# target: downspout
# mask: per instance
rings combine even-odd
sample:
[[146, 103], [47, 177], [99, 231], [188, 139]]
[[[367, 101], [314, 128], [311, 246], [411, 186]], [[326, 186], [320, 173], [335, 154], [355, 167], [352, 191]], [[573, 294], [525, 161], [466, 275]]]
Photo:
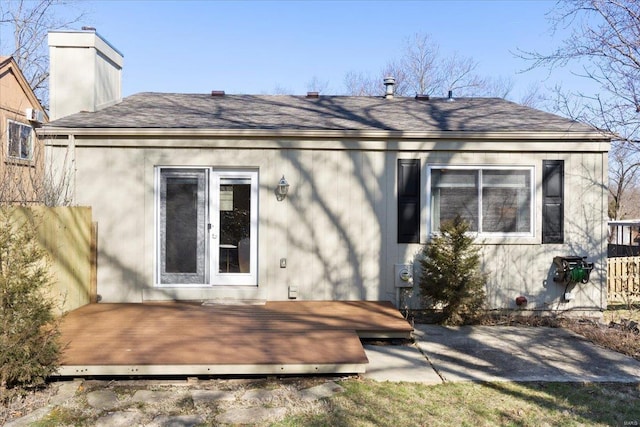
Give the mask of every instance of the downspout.
[[50, 134], [44, 137], [45, 161], [45, 179], [50, 180], [50, 185], [56, 193], [56, 205], [73, 205], [77, 203], [76, 198], [76, 157], [75, 134], [67, 134], [66, 143], [60, 144], [55, 143], [57, 134]]
[[76, 154], [75, 135], [71, 134], [69, 137], [69, 147], [68, 151], [70, 152], [70, 164], [68, 170], [70, 175], [69, 177], [70, 183], [71, 193], [73, 204], [77, 204], [76, 179]]
[[608, 260], [607, 241], [606, 237], [608, 234], [608, 225], [605, 218], [608, 218], [608, 188], [607, 184], [608, 180], [608, 151], [605, 151], [602, 155], [602, 182], [605, 183], [603, 190], [603, 193], [601, 205], [602, 210], [601, 233], [601, 260], [604, 256], [604, 280], [600, 281], [601, 290], [600, 294], [601, 298], [601, 302], [600, 307], [602, 312], [607, 309], [608, 279]]

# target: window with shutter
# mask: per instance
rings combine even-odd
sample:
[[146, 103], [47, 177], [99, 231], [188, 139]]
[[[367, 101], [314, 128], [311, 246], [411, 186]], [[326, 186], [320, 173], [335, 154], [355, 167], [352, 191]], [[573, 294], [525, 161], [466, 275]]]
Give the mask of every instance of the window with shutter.
[[534, 198], [533, 167], [527, 166], [428, 166], [427, 171], [428, 179], [427, 198], [429, 205], [429, 220], [427, 225], [430, 232], [439, 232], [441, 224], [459, 216], [469, 223], [470, 230], [480, 235], [488, 236], [533, 237], [533, 202]]

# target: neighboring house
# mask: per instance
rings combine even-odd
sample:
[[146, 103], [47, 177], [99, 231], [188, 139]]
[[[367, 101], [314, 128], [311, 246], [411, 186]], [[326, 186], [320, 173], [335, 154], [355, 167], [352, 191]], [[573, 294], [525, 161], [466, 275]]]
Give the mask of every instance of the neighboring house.
[[[91, 206], [98, 225], [98, 292], [103, 302], [138, 302], [164, 300], [391, 300], [400, 306], [399, 287], [408, 284], [398, 277], [404, 265], [410, 265], [441, 223], [458, 213], [471, 222], [482, 250], [482, 267], [488, 275], [487, 299], [490, 308], [516, 308], [515, 297], [526, 296], [533, 310], [600, 310], [606, 307], [607, 199], [607, 156], [610, 138], [589, 126], [500, 99], [441, 99], [393, 97], [391, 83], [388, 95], [377, 97], [228, 95], [216, 90], [209, 94], [140, 93], [120, 100], [121, 55], [93, 32], [50, 33], [52, 117], [59, 118], [38, 131], [53, 159], [69, 159], [74, 203]], [[572, 300], [565, 300], [566, 285], [554, 282], [554, 256], [585, 256], [596, 265], [589, 282], [571, 288]], [[87, 103], [58, 115], [59, 96], [81, 96], [87, 91]], [[78, 70], [87, 72], [91, 87], [76, 88]], [[287, 196], [279, 195], [279, 184], [289, 184]]]
[[38, 140], [33, 130], [49, 120], [47, 115], [39, 101], [36, 97], [14, 59], [10, 57], [0, 57], [0, 140], [2, 144], [2, 149], [0, 155], [0, 203], [16, 203], [25, 204], [42, 202], [44, 151], [42, 141]]

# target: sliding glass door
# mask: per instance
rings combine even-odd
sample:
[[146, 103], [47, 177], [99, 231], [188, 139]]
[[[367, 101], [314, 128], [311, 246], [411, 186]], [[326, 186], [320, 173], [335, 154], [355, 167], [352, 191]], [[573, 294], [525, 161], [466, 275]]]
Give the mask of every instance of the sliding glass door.
[[248, 170], [218, 170], [207, 168], [159, 168], [159, 214], [158, 227], [159, 285], [257, 285], [257, 238], [258, 172]]

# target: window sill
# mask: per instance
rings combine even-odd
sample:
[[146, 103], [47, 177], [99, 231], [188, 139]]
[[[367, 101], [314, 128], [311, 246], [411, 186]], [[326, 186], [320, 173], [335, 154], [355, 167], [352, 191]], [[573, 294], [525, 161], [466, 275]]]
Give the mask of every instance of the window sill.
[[14, 166], [19, 166], [30, 167], [35, 168], [35, 162], [32, 160], [9, 157], [9, 158], [5, 160], [5, 164], [7, 165]]
[[[541, 238], [534, 236], [515, 236], [503, 235], [499, 236], [493, 235], [481, 235], [483, 236], [473, 235], [474, 239], [474, 244], [479, 245], [541, 245]], [[429, 243], [433, 237], [437, 236], [439, 234], [433, 234], [428, 236], [426, 242], [422, 240], [421, 244]]]

